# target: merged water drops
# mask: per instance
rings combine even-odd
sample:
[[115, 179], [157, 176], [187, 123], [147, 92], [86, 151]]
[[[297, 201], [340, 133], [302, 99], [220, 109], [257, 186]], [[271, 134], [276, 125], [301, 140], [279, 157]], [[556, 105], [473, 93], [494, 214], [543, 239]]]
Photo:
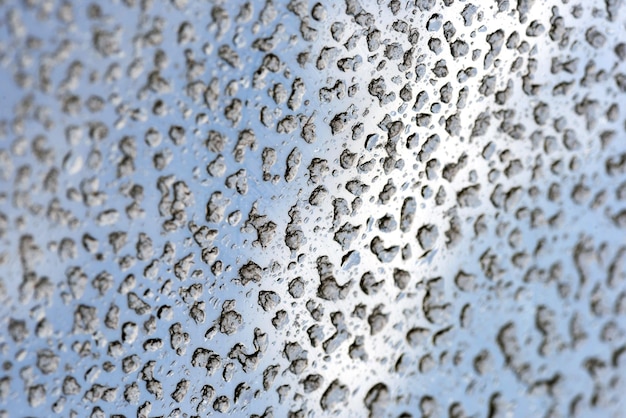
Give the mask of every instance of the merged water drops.
[[185, 0], [126, 0], [109, 3], [30, 1], [0, 3], [0, 80], [3, 86], [0, 110], [0, 417], [61, 415], [74, 416], [373, 416], [622, 416], [625, 410], [626, 296], [626, 149], [623, 143], [626, 44], [622, 40], [625, 9], [619, 0], [574, 4], [568, 1], [499, 0], [491, 4], [455, 0], [309, 2], [300, 0], [193, 2]]

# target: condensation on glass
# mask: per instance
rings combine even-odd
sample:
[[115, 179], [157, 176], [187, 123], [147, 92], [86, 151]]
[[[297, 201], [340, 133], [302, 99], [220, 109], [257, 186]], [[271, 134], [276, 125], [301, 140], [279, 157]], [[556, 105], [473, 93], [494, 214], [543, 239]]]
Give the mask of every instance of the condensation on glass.
[[189, 417], [198, 416], [271, 417], [366, 416], [375, 417], [626, 416], [626, 33], [623, 1], [513, 0], [246, 1], [118, 0], [107, 2], [68, 0], [0, 0], [0, 417], [52, 416], [87, 417]]

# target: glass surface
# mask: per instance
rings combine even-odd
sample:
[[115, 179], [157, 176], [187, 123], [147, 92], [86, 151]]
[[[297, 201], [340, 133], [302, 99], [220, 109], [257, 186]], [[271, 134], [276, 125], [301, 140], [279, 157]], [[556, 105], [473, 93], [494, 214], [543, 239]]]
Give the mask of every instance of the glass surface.
[[236, 417], [562, 417], [626, 417], [626, 10], [622, 1], [514, 0], [481, 1], [435, 0], [258, 1], [120, 0], [104, 1], [0, 0], [0, 417], [71, 416], [180, 417], [229, 415]]

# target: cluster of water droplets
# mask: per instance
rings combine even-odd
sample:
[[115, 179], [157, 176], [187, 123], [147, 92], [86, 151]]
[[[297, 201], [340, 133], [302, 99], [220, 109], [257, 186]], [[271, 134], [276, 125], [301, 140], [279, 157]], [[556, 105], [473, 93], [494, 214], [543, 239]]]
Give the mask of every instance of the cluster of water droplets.
[[200, 416], [225, 414], [254, 417], [357, 416], [620, 416], [626, 408], [626, 259], [626, 76], [625, 9], [620, 1], [498, 0], [491, 2], [415, 0], [317, 2], [276, 0], [256, 1], [119, 0], [110, 2], [0, 0], [0, 354], [0, 416]]

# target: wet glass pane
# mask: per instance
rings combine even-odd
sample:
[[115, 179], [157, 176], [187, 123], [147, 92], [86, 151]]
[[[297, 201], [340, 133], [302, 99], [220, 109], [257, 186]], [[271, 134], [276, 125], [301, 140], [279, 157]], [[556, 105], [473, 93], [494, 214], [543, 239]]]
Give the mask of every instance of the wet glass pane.
[[625, 417], [626, 405], [626, 10], [622, 1], [516, 0], [350, 0], [340, 1], [234, 0], [0, 0], [0, 417], [94, 417], [323, 417]]

